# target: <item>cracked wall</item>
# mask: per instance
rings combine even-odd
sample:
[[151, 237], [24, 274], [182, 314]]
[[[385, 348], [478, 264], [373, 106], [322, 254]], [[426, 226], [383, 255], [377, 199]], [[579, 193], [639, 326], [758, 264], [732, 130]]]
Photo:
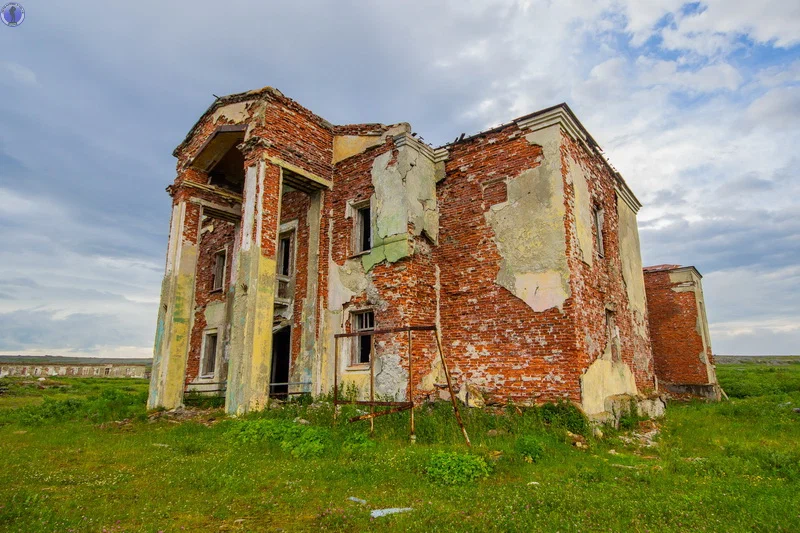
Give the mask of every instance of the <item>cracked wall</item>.
[[497, 277], [497, 283], [519, 298], [535, 311], [542, 311], [555, 307], [562, 311], [564, 302], [569, 296], [569, 268], [566, 261], [564, 221], [565, 213], [563, 198], [564, 194], [561, 171], [560, 132], [556, 126], [526, 135], [526, 139], [531, 145], [542, 146], [543, 160], [534, 168], [525, 170], [507, 180], [507, 201], [491, 206], [484, 216], [494, 231], [494, 239], [501, 257], [500, 268]]
[[437, 185], [440, 221], [439, 245], [432, 251], [439, 269], [439, 315], [444, 350], [454, 379], [465, 398], [470, 389], [470, 401], [534, 403], [565, 398], [579, 402], [579, 370], [576, 355], [569, 267], [566, 256], [565, 202], [558, 126], [531, 133], [513, 124], [450, 146], [445, 176]]
[[[579, 360], [583, 369], [580, 377], [581, 405], [587, 414], [600, 418], [606, 416], [610, 405], [607, 399], [622, 396], [639, 396], [655, 389], [649, 334], [647, 330], [643, 291], [637, 288], [634, 269], [641, 264], [635, 210], [636, 200], [625, 195], [626, 186], [602, 158], [577, 137], [565, 132], [562, 136], [562, 148], [567, 205], [568, 249], [573, 292], [576, 304], [574, 320], [578, 333]], [[599, 224], [595, 222], [594, 210], [598, 211]]]

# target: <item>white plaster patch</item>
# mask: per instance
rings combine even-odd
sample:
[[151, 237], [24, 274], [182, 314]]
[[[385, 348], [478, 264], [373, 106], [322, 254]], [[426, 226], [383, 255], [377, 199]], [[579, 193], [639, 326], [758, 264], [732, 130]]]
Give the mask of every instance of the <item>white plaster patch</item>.
[[555, 307], [563, 311], [563, 304], [569, 295], [564, 290], [561, 273], [554, 271], [539, 273], [530, 272], [515, 275], [515, 287], [514, 294], [522, 300], [535, 311], [540, 312]]
[[626, 394], [634, 396], [638, 394], [634, 376], [628, 365], [622, 362], [614, 362], [603, 359], [597, 359], [581, 377], [582, 405], [584, 411], [589, 415], [599, 414], [605, 411], [605, 399], [611, 396]]

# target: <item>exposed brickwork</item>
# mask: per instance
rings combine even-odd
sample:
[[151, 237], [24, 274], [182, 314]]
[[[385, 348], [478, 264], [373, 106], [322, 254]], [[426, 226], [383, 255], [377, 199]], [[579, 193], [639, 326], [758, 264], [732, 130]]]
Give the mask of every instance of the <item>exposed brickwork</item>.
[[467, 380], [480, 384], [485, 391], [500, 401], [542, 401], [564, 398], [580, 401], [579, 376], [584, 365], [578, 358], [575, 328], [572, 319], [573, 301], [566, 300], [563, 313], [556, 308], [537, 313], [507, 290], [495, 283], [501, 259], [494, 241], [494, 233], [484, 217], [491, 204], [482, 198], [484, 184], [496, 183], [498, 179], [513, 179], [523, 171], [539, 166], [542, 156], [541, 147], [533, 146], [521, 136], [515, 124], [501, 130], [453, 146], [446, 167], [446, 178], [437, 189], [440, 214], [440, 243], [434, 253], [441, 270], [441, 322], [446, 354], [454, 367], [453, 375], [460, 381]]
[[283, 193], [281, 208], [281, 225], [296, 220], [298, 224], [295, 233], [294, 263], [293, 268], [295, 284], [292, 316], [291, 349], [292, 365], [300, 353], [303, 328], [302, 314], [304, 299], [306, 295], [308, 278], [309, 229], [308, 224], [308, 211], [310, 204], [310, 199], [307, 194], [297, 191]]
[[[608, 348], [607, 312], [611, 315], [620, 340], [613, 357], [631, 368], [639, 392], [652, 391], [659, 366], [653, 364], [652, 350], [679, 347], [694, 350], [697, 345], [654, 329], [652, 348], [645, 309], [637, 319], [624, 280], [618, 209], [620, 179], [599, 154], [560, 130], [560, 156], [562, 196], [555, 199], [565, 212], [553, 221], [560, 236], [563, 224], [564, 269], [568, 288], [566, 300], [539, 311], [499, 283], [502, 257], [490, 208], [510, 202], [510, 182], [543, 164], [544, 148], [529, 141], [520, 125], [512, 123], [447, 146], [448, 157], [424, 147], [417, 154], [445, 167], [435, 186], [439, 222], [437, 243], [409, 224], [408, 237], [414, 253], [393, 262], [382, 261], [361, 273], [361, 257], [353, 252], [353, 219], [347, 204], [367, 201], [376, 194], [372, 167], [377, 157], [391, 152], [394, 165], [403, 150], [420, 149], [414, 140], [397, 141], [390, 136], [376, 146], [368, 146], [393, 126], [369, 124], [334, 126], [270, 88], [224, 98], [204, 115], [177, 150], [178, 176], [170, 189], [175, 205], [186, 204], [183, 240], [199, 244], [186, 384], [197, 377], [207, 305], [231, 297], [228, 291], [210, 292], [215, 250], [228, 245], [228, 277], [234, 269], [239, 227], [250, 227], [251, 233], [240, 236], [240, 243], [260, 243], [262, 258], [276, 258], [278, 225], [297, 220], [292, 318], [291, 364], [309, 350], [308, 339], [315, 341], [314, 372], [326, 373], [322, 360], [332, 362], [333, 330], [351, 330], [350, 312], [366, 308], [374, 309], [376, 329], [440, 323], [444, 349], [457, 385], [475, 384], [490, 401], [539, 402], [562, 398], [582, 402], [581, 378]], [[232, 124], [247, 124], [244, 142], [238, 145], [255, 182], [240, 196], [210, 185], [207, 174], [187, 166], [217, 127]], [[333, 182], [332, 190], [321, 190], [321, 217], [318, 229], [309, 226], [310, 195], [299, 191], [280, 192], [282, 162]], [[585, 237], [576, 188], [569, 173], [570, 165], [580, 167], [592, 205], [602, 209], [604, 253], [601, 258], [594, 236], [591, 266], [585, 259]], [[435, 366], [436, 344], [431, 333], [414, 333], [414, 385], [416, 398], [422, 397], [421, 384]], [[347, 265], [368, 287], [335, 309], [329, 308], [330, 274]], [[675, 293], [667, 306], [655, 298], [648, 311], [661, 324], [670, 308], [669, 325], [684, 334], [690, 323], [673, 321], [693, 293]], [[235, 212], [260, 201], [254, 212], [262, 218], [234, 223], [216, 219], [201, 220], [201, 204]], [[407, 370], [407, 334], [395, 334], [376, 338], [376, 357], [398, 354], [400, 366]], [[333, 164], [335, 136], [370, 135], [369, 142], [346, 140], [357, 153]], [[317, 282], [316, 318], [308, 323], [307, 291]], [[309, 269], [312, 254], [319, 253], [318, 270]], [[320, 248], [311, 251], [309, 244], [318, 232]], [[303, 330], [314, 323], [314, 332]]]
[[[233, 257], [232, 251], [235, 233], [235, 224], [225, 220], [205, 216], [202, 222], [195, 282], [194, 311], [193, 325], [189, 347], [185, 380], [187, 384], [199, 377], [200, 372], [201, 350], [203, 335], [208, 326], [205, 315], [206, 308], [210, 303], [219, 302], [225, 302], [228, 289]], [[213, 291], [213, 278], [215, 263], [215, 254], [221, 250], [226, 250], [226, 279], [222, 290]], [[218, 333], [219, 343], [223, 338], [225, 329], [220, 329]]]
[[568, 255], [570, 266], [572, 295], [576, 304], [574, 319], [579, 331], [577, 336], [578, 348], [583, 364], [587, 366], [601, 355], [605, 348], [608, 336], [605, 313], [607, 309], [613, 309], [614, 322], [619, 331], [621, 359], [632, 369], [639, 389], [647, 391], [655, 389], [654, 372], [651, 362], [651, 344], [646, 328], [637, 335], [633, 314], [623, 280], [619, 240], [619, 223], [617, 207], [618, 197], [615, 191], [616, 178], [612, 174], [607, 164], [596, 154], [591, 153], [570, 137], [564, 134], [562, 148], [565, 173], [568, 156], [579, 164], [588, 178], [587, 183], [592, 205], [603, 210], [603, 255], [600, 255], [597, 242], [597, 227], [593, 226], [592, 266], [582, 260], [578, 252], [578, 240], [576, 232], [574, 184], [565, 183], [567, 210]]
[[[651, 271], [645, 270], [645, 278], [655, 370], [660, 381], [676, 384], [689, 385], [699, 385], [710, 384], [706, 363], [699, 358], [705, 351], [703, 339], [699, 330], [698, 306], [695, 293], [692, 289], [679, 292], [675, 290], [679, 284], [670, 280], [670, 270]], [[709, 345], [706, 355], [709, 361], [714, 364]]]

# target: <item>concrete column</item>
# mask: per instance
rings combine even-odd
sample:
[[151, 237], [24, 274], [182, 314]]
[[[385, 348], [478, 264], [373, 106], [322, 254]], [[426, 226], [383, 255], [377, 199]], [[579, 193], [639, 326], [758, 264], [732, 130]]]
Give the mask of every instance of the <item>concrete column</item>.
[[272, 341], [277, 242], [280, 211], [281, 172], [279, 167], [273, 165], [260, 156], [255, 157], [245, 152], [247, 166], [245, 176], [241, 231], [236, 260], [236, 282], [233, 291], [233, 302], [226, 402], [226, 411], [231, 414], [240, 414], [265, 408], [268, 398], [268, 387], [271, 375]]
[[195, 283], [195, 273], [198, 252], [197, 241], [199, 218], [199, 207], [181, 200], [173, 208], [165, 274], [163, 278], [151, 375], [151, 383], [148, 401], [148, 409], [162, 407], [172, 409], [182, 405], [186, 365], [192, 321]]

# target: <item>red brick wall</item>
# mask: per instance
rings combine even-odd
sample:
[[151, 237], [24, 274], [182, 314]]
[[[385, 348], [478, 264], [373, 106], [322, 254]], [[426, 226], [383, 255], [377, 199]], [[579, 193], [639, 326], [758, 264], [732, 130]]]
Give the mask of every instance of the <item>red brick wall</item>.
[[281, 224], [297, 220], [298, 225], [296, 230], [294, 268], [295, 279], [291, 339], [291, 365], [293, 366], [297, 357], [301, 353], [302, 329], [303, 325], [302, 316], [303, 305], [306, 294], [308, 278], [309, 229], [307, 223], [308, 211], [310, 204], [310, 199], [308, 195], [299, 191], [285, 192], [282, 198], [281, 211]]
[[[385, 262], [375, 265], [368, 275], [374, 291], [370, 300], [367, 294], [354, 296], [345, 308], [345, 313], [365, 307], [373, 308], [375, 315], [375, 327], [381, 329], [400, 327], [410, 325], [433, 325], [435, 321], [436, 305], [435, 294], [435, 266], [431, 243], [423, 237], [414, 238], [415, 255], [390, 264]], [[374, 192], [371, 171], [374, 159], [394, 149], [392, 139], [387, 139], [384, 144], [367, 149], [364, 153], [347, 158], [336, 165], [334, 171], [334, 189], [327, 194], [323, 211], [325, 218], [320, 256], [324, 265], [328, 257], [327, 236], [329, 219], [332, 224], [333, 261], [342, 266], [351, 256], [353, 219], [345, 217], [348, 202], [367, 201]], [[413, 336], [414, 382], [417, 387], [424, 373], [430, 372], [432, 358], [436, 355], [434, 338], [431, 332], [415, 332]], [[400, 365], [408, 370], [408, 338], [406, 333], [381, 335], [376, 337], [376, 356], [392, 352], [400, 356]], [[327, 302], [327, 268], [321, 268], [320, 297], [323, 302]]]
[[[639, 390], [653, 390], [655, 386], [649, 337], [646, 331], [642, 337], [635, 332], [634, 317], [622, 275], [622, 267], [619, 244], [619, 220], [617, 208], [618, 197], [615, 191], [615, 178], [599, 156], [590, 152], [570, 137], [562, 134], [562, 167], [566, 175], [568, 158], [577, 163], [582, 169], [587, 182], [591, 203], [603, 209], [603, 257], [599, 257], [596, 239], [596, 228], [593, 226], [592, 252], [593, 258], [591, 266], [580, 258], [576, 225], [575, 186], [564, 181], [567, 203], [567, 252], [571, 275], [571, 288], [575, 306], [574, 316], [579, 333], [577, 339], [583, 371], [604, 352], [608, 335], [606, 329], [606, 305], [610, 306], [613, 310], [621, 344], [621, 358], [632, 370]], [[587, 338], [594, 339], [593, 343], [587, 342]]]
[[[228, 289], [233, 257], [232, 251], [235, 234], [235, 224], [225, 220], [209, 217], [205, 217], [202, 224], [196, 271], [194, 305], [195, 310], [191, 333], [185, 380], [187, 384], [199, 377], [203, 334], [208, 325], [205, 318], [205, 310], [209, 303], [225, 301]], [[216, 252], [227, 247], [226, 280], [222, 291], [212, 291], [213, 275]], [[224, 328], [220, 327], [218, 331], [218, 342], [222, 344], [224, 336]]]
[[697, 330], [698, 314], [695, 293], [691, 291], [679, 292], [671, 290], [675, 285], [670, 280], [669, 271], [644, 272], [656, 375], [660, 381], [675, 384], [709, 384], [708, 371], [705, 363], [700, 360], [700, 355], [704, 350], [702, 337]]
[[575, 329], [573, 322], [574, 302], [569, 298], [564, 304], [562, 313], [556, 308], [536, 313], [524, 302], [496, 283], [501, 258], [493, 240], [494, 234], [484, 215], [492, 203], [502, 199], [505, 191], [495, 183], [500, 179], [517, 177], [522, 171], [538, 166], [542, 156], [542, 149], [527, 142], [514, 124], [503, 129], [450, 147], [450, 158], [446, 163], [446, 178], [437, 187], [440, 216], [440, 244], [433, 253], [441, 269], [441, 325], [445, 352], [456, 380], [474, 382], [496, 400], [543, 401], [565, 398], [580, 402], [579, 376], [584, 363], [578, 359]]

